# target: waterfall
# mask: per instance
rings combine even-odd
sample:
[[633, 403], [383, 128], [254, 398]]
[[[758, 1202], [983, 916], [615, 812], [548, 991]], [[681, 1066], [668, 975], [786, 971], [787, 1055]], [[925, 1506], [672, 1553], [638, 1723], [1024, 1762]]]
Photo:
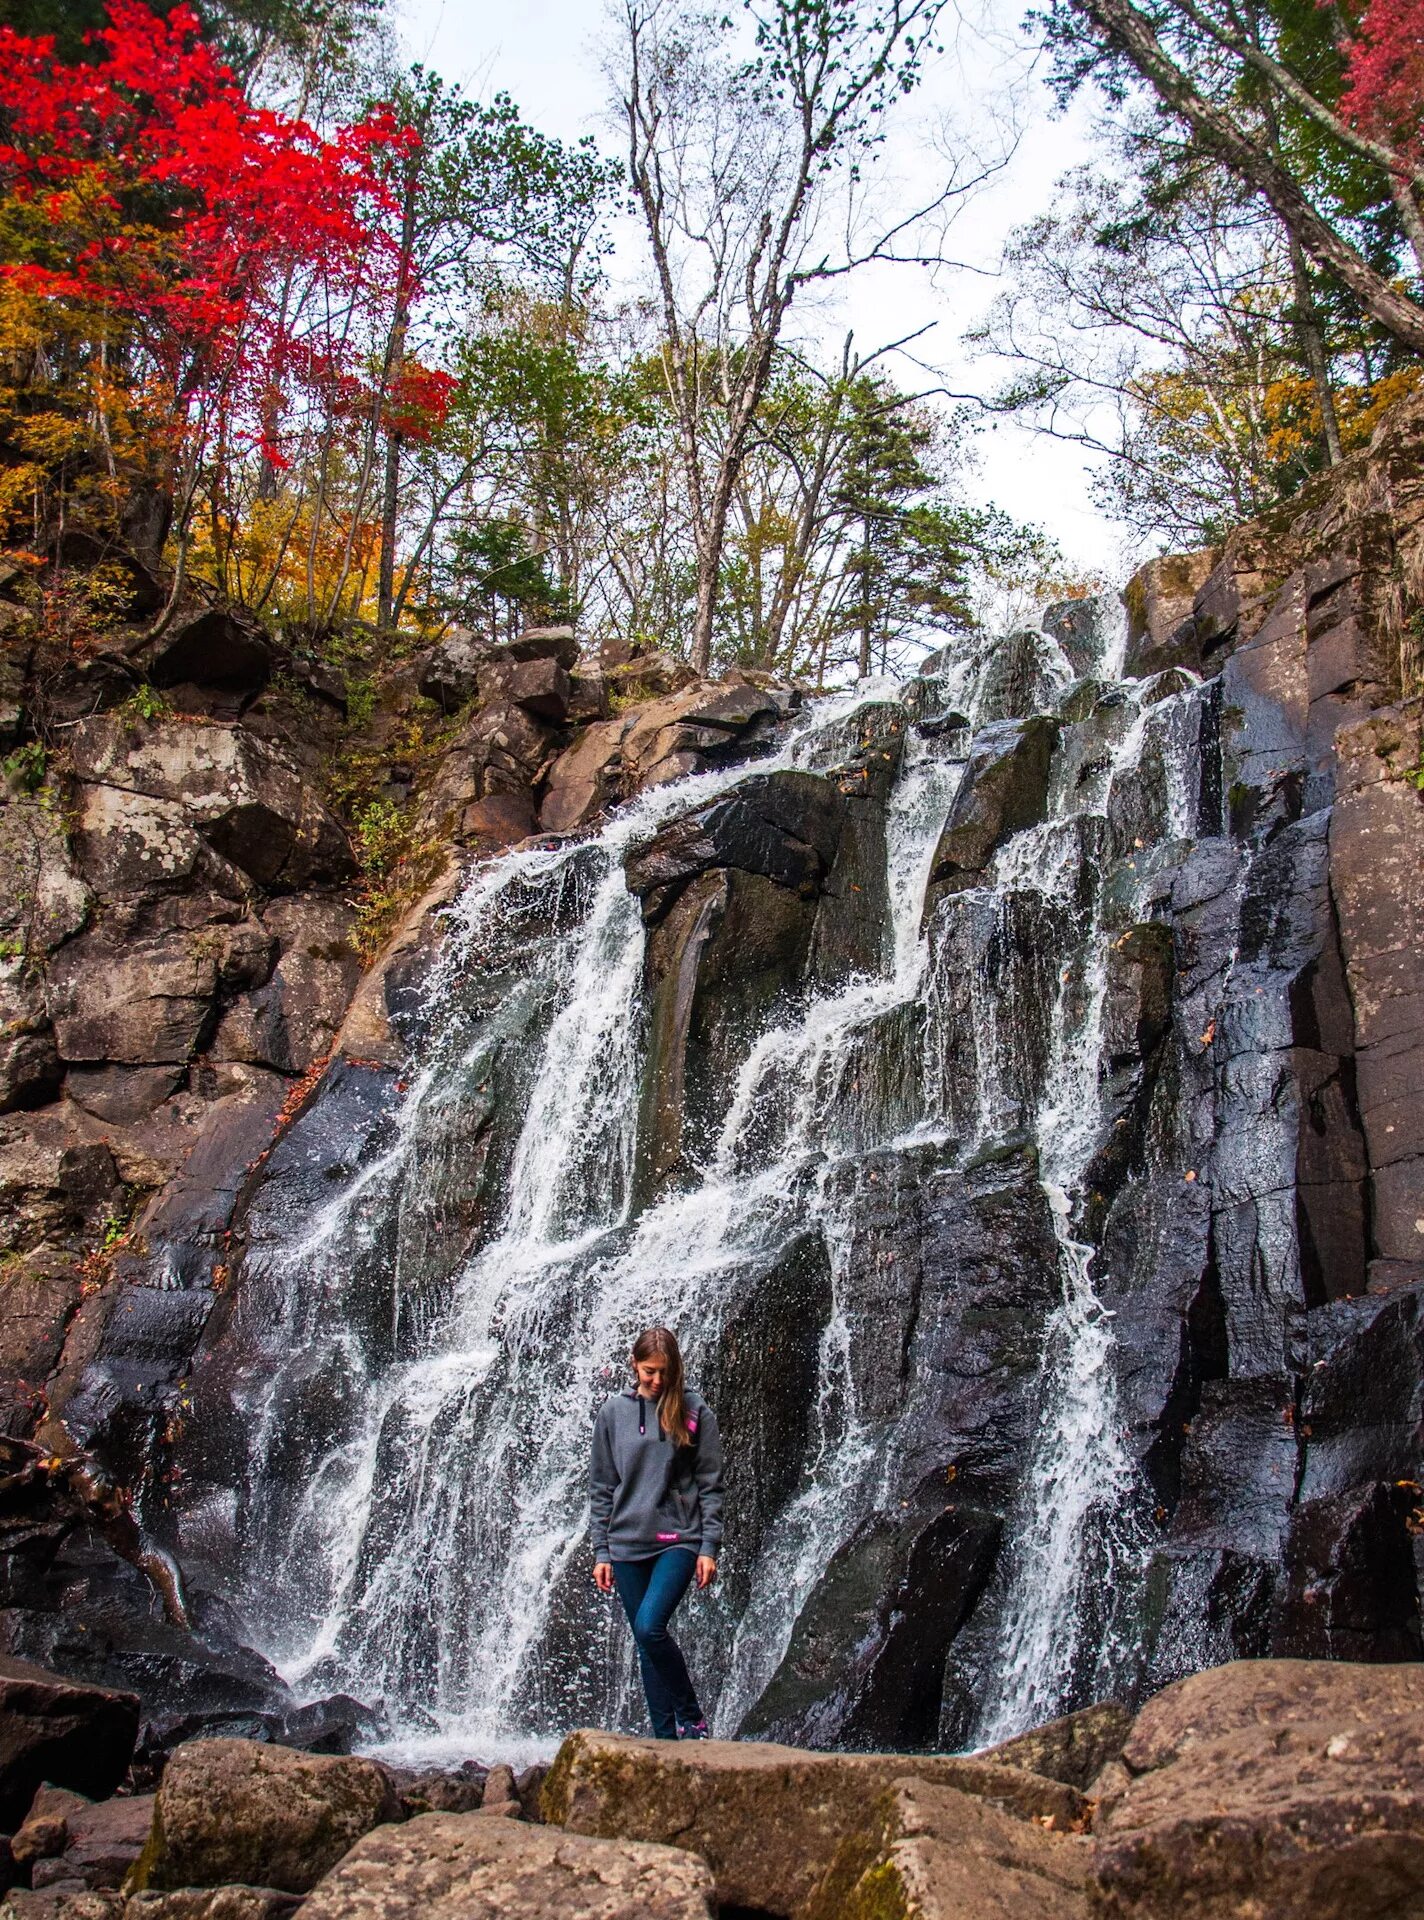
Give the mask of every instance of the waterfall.
[[[718, 1676], [711, 1695], [718, 1732], [733, 1733], [787, 1655], [799, 1617], [837, 1548], [871, 1515], [904, 1506], [895, 1423], [862, 1403], [852, 1175], [874, 1154], [921, 1153], [952, 1169], [1027, 1128], [1054, 1224], [1062, 1302], [1046, 1326], [1037, 1389], [1037, 1435], [991, 1595], [999, 1654], [976, 1734], [994, 1740], [1073, 1701], [1086, 1673], [1111, 1676], [1114, 1636], [1093, 1589], [1135, 1566], [1135, 1470], [1116, 1415], [1113, 1330], [1094, 1287], [1096, 1252], [1079, 1219], [1085, 1172], [1099, 1134], [1108, 910], [1090, 839], [1149, 761], [1158, 838], [1189, 831], [1192, 686], [1150, 700], [1103, 656], [1111, 750], [1070, 788], [1058, 773], [1046, 820], [1007, 839], [977, 884], [926, 915], [930, 868], [1001, 662], [982, 644], [942, 658], [909, 690], [881, 682], [811, 703], [771, 757], [648, 791], [582, 840], [517, 849], [474, 870], [454, 907], [416, 1008], [413, 1059], [387, 1133], [335, 1197], [250, 1259], [241, 1312], [260, 1356], [235, 1391], [249, 1443], [239, 1499], [244, 1564], [262, 1571], [232, 1596], [262, 1647], [295, 1685], [379, 1699], [404, 1744], [494, 1755], [548, 1743], [569, 1714], [636, 1718], [631, 1659], [588, 1592], [583, 1524], [589, 1424], [639, 1327], [663, 1319], [682, 1331], [694, 1383], [716, 1365], [724, 1335], [771, 1273], [804, 1256], [825, 1277], [798, 1470], [772, 1526], [727, 1548], [724, 1586], [687, 1609], [694, 1664]], [[715, 1137], [701, 1144], [689, 1179], [639, 1205], [636, 1160], [647, 1025], [644, 925], [622, 863], [662, 825], [756, 774], [834, 768], [863, 724], [890, 709], [907, 744], [885, 811], [886, 938], [881, 963], [829, 988], [787, 997], [746, 1047]], [[1031, 910], [1062, 935], [1053, 973], [1015, 953], [1016, 927]], [[1060, 649], [1039, 635], [1039, 697], [1051, 705], [1075, 682]], [[912, 724], [929, 690], [949, 725]]]

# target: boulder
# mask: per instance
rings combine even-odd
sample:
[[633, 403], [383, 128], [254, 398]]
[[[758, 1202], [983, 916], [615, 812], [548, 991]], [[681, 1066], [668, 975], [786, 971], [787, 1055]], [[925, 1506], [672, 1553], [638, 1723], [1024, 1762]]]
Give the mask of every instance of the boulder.
[[350, 902], [330, 895], [304, 894], [273, 900], [262, 915], [264, 928], [277, 940], [280, 956], [269, 982], [236, 1003], [223, 1018], [211, 1049], [215, 1059], [243, 1061], [298, 1075], [329, 1054], [363, 970], [355, 939], [356, 912]]
[[931, 899], [975, 885], [998, 847], [1015, 833], [1041, 821], [1046, 806], [1050, 768], [1058, 733], [1057, 721], [1041, 716], [1003, 721], [982, 729], [974, 738], [967, 767], [935, 851], [930, 874]]
[[268, 891], [298, 891], [315, 885], [338, 884], [354, 878], [356, 868], [344, 831], [288, 755], [245, 729], [222, 725], [201, 726], [174, 721], [151, 724], [127, 723], [115, 714], [84, 720], [73, 732], [71, 751], [75, 773], [84, 783], [110, 786], [154, 800], [180, 803], [184, 816], [215, 851]]
[[417, 685], [420, 695], [435, 701], [447, 712], [452, 712], [476, 697], [480, 671], [489, 656], [490, 646], [464, 628], [453, 628], [426, 656], [419, 667]]
[[22, 1660], [0, 1656], [0, 1827], [13, 1831], [29, 1808], [39, 1787], [47, 1781], [95, 1799], [113, 1792], [127, 1771], [138, 1729], [139, 1703], [134, 1695], [105, 1688], [82, 1685]]
[[1267, 1660], [1235, 1663], [1194, 1675], [1157, 1695], [1140, 1713], [1100, 1807], [1092, 1883], [1093, 1912], [1106, 1920], [1171, 1920], [1187, 1915], [1250, 1914], [1252, 1920], [1365, 1920], [1424, 1909], [1424, 1667]]
[[1179, 658], [1196, 665], [1196, 634], [1189, 624], [1194, 600], [1217, 566], [1218, 550], [1207, 549], [1183, 554], [1164, 555], [1151, 560], [1134, 574], [1123, 591], [1128, 623], [1126, 669], [1129, 674], [1145, 675], [1176, 663]]
[[62, 1068], [47, 1012], [42, 984], [31, 965], [18, 956], [0, 960], [0, 1113], [46, 1104], [58, 1092]]
[[[32, 1812], [15, 1839], [17, 1845], [26, 1838], [33, 1888], [75, 1880], [92, 1889], [118, 1889], [149, 1838], [154, 1795], [121, 1796], [94, 1804], [69, 1794], [62, 1810]], [[42, 1789], [35, 1802], [39, 1807], [55, 1789]]]
[[981, 1753], [978, 1757], [999, 1765], [1021, 1767], [1040, 1776], [1055, 1779], [1086, 1792], [1104, 1767], [1118, 1759], [1134, 1722], [1133, 1710], [1116, 1701], [1104, 1701], [1044, 1724]]
[[844, 807], [843, 797], [832, 782], [816, 774], [788, 771], [766, 775], [753, 775], [705, 805], [671, 822], [625, 862], [628, 887], [642, 900], [645, 921], [655, 925], [690, 878], [711, 868], [727, 868], [762, 875], [789, 891], [815, 897], [834, 860]]
[[908, 1777], [897, 1782], [867, 1808], [862, 1825], [842, 1842], [829, 1871], [804, 1910], [807, 1920], [1086, 1920], [1085, 1884], [1089, 1843], [1081, 1837], [1017, 1818], [955, 1789]]
[[566, 672], [575, 665], [579, 657], [580, 647], [574, 628], [566, 625], [553, 625], [527, 629], [514, 640], [492, 646], [489, 650], [490, 658], [518, 663], [551, 661]]
[[861, 1823], [869, 1800], [906, 1775], [959, 1790], [1027, 1820], [1051, 1819], [1064, 1830], [1084, 1820], [1087, 1802], [1071, 1788], [1015, 1769], [936, 1754], [919, 1755], [818, 1753], [757, 1742], [665, 1743], [584, 1729], [567, 1737], [545, 1781], [540, 1803], [546, 1822], [601, 1837], [669, 1844], [700, 1854], [713, 1869], [719, 1904], [755, 1908], [781, 1916], [801, 1915], [842, 1840]]
[[79, 866], [96, 893], [106, 900], [123, 895], [208, 889], [231, 900], [242, 900], [252, 885], [235, 866], [217, 854], [196, 828], [181, 801], [160, 799], [105, 785], [84, 785], [74, 838]]
[[570, 675], [555, 657], [517, 659], [495, 655], [481, 668], [479, 679], [480, 699], [485, 702], [508, 701], [543, 720], [559, 725], [567, 718], [571, 695]]
[[300, 1909], [304, 1920], [465, 1920], [476, 1914], [483, 1920], [711, 1920], [715, 1912], [712, 1873], [695, 1855], [663, 1846], [598, 1840], [477, 1814], [431, 1814], [368, 1834], [315, 1889]]
[[549, 766], [539, 825], [544, 831], [565, 832], [587, 824], [601, 809], [646, 788], [711, 767], [734, 763], [766, 751], [782, 718], [794, 709], [798, 698], [790, 688], [756, 686], [741, 680], [684, 684], [685, 671], [657, 689], [664, 697], [646, 700], [647, 687], [626, 685], [617, 675], [646, 673], [650, 663], [642, 658], [606, 678], [607, 688], [625, 698], [644, 695], [644, 703], [585, 727], [576, 741]]
[[73, 1882], [31, 1891], [19, 1888], [13, 1889], [0, 1907], [2, 1920], [123, 1920], [124, 1900], [117, 1892], [84, 1890], [82, 1883]]
[[158, 1794], [150, 1841], [130, 1878], [129, 1891], [167, 1890], [241, 1883], [306, 1893], [371, 1827], [400, 1818], [400, 1805], [386, 1773], [374, 1762], [358, 1758], [318, 1756], [247, 1740], [197, 1739], [178, 1748], [166, 1768]]
[[551, 755], [554, 732], [542, 720], [512, 700], [500, 698], [480, 707], [460, 735], [452, 752], [452, 764], [457, 768], [464, 760], [473, 776], [473, 797], [486, 798], [495, 794], [526, 793], [540, 777]]
[[258, 987], [271, 975], [277, 942], [254, 917], [233, 924], [129, 938], [105, 924], [69, 943], [50, 964], [48, 987], [50, 1012], [60, 1056], [67, 1062], [147, 1065], [187, 1062], [209, 1036], [215, 1023], [218, 996]]
[[477, 1763], [467, 1762], [458, 1771], [388, 1769], [405, 1814], [409, 1817], [429, 1813], [467, 1813], [479, 1810], [484, 1796], [486, 1773]]
[[211, 704], [204, 695], [227, 695], [234, 711], [258, 695], [266, 685], [275, 662], [272, 644], [257, 619], [236, 609], [216, 606], [175, 622], [163, 633], [143, 664], [151, 684], [167, 690], [174, 705], [186, 711], [208, 711]]
[[16, 1865], [25, 1868], [38, 1861], [56, 1857], [65, 1850], [69, 1837], [69, 1817], [95, 1805], [84, 1796], [46, 1783], [39, 1788], [21, 1825], [10, 1840], [10, 1857]]
[[142, 1892], [129, 1897], [124, 1908], [123, 1920], [285, 1920], [297, 1911], [301, 1903], [300, 1897], [272, 1888], [234, 1884], [215, 1888], [189, 1888], [166, 1892]]
[[626, 715], [588, 724], [576, 741], [550, 767], [539, 815], [539, 827], [546, 832], [569, 832], [586, 824], [606, 806], [624, 797], [627, 790], [621, 743], [630, 723]]
[[460, 820], [459, 838], [482, 852], [496, 851], [515, 844], [535, 833], [537, 824], [531, 793], [494, 793], [467, 806]]

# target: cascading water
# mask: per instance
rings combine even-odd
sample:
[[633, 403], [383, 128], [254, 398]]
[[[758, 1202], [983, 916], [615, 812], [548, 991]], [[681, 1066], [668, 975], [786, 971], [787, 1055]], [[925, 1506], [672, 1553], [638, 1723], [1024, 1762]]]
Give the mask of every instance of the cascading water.
[[[734, 1732], [793, 1649], [798, 1621], [837, 1550], [876, 1515], [908, 1508], [900, 1428], [868, 1388], [857, 1181], [875, 1155], [917, 1155], [936, 1168], [968, 1167], [1026, 1131], [1051, 1210], [1062, 1301], [1043, 1328], [1036, 1439], [985, 1606], [996, 1615], [994, 1680], [980, 1699], [977, 1738], [997, 1738], [1072, 1701], [1087, 1676], [1110, 1677], [1115, 1641], [1091, 1590], [1132, 1566], [1135, 1471], [1115, 1414], [1112, 1328], [1093, 1288], [1094, 1251], [1079, 1222], [1086, 1172], [1100, 1132], [1105, 952], [1112, 933], [1090, 839], [1151, 758], [1157, 837], [1188, 829], [1191, 686], [1144, 705], [1142, 687], [1118, 682], [1103, 700], [1106, 752], [1056, 779], [1045, 821], [1006, 839], [977, 883], [925, 913], [932, 864], [997, 667], [992, 648], [951, 659], [910, 699], [882, 684], [814, 703], [770, 758], [647, 792], [586, 841], [518, 850], [473, 872], [426, 979], [414, 1065], [385, 1141], [331, 1202], [249, 1263], [243, 1310], [263, 1357], [238, 1390], [250, 1443], [239, 1531], [263, 1579], [233, 1597], [293, 1682], [382, 1700], [399, 1737], [490, 1754], [551, 1739], [570, 1716], [632, 1715], [632, 1665], [587, 1596], [583, 1514], [589, 1421], [637, 1327], [662, 1318], [683, 1331], [693, 1379], [708, 1379], [752, 1338], [768, 1277], [815, 1270], [796, 1316], [813, 1316], [793, 1462], [774, 1508], [729, 1541], [721, 1591], [689, 1611], [694, 1663], [713, 1676], [717, 1730]], [[639, 1199], [639, 1125], [649, 1032], [643, 920], [622, 863], [660, 828], [749, 777], [835, 769], [877, 727], [907, 742], [884, 809], [885, 932], [880, 963], [824, 986], [787, 991], [745, 1046], [713, 1136], [692, 1149], [686, 1178]], [[1060, 649], [1040, 636], [1040, 697], [1051, 704], [1073, 680]], [[1014, 946], [1025, 919], [1050, 932], [1026, 958]]]

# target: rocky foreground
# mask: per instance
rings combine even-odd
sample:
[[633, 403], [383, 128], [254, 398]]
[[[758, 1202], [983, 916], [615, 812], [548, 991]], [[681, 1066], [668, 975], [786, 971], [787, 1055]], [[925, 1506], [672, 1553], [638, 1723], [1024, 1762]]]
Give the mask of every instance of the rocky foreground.
[[713, 1915], [823, 1920], [1363, 1920], [1424, 1914], [1424, 1667], [1289, 1661], [1236, 1662], [1170, 1685], [1135, 1716], [1106, 1702], [978, 1755], [813, 1752], [757, 1742], [661, 1743], [585, 1729], [568, 1736], [550, 1769], [466, 1766], [453, 1773], [406, 1773], [365, 1757], [319, 1755], [256, 1741], [200, 1738], [176, 1748], [154, 1794], [122, 1786], [139, 1719], [134, 1698], [74, 1684], [14, 1661], [0, 1664], [0, 1795], [16, 1830], [0, 1849], [10, 1888], [0, 1920], [439, 1920], [584, 1920], [712, 1920]]

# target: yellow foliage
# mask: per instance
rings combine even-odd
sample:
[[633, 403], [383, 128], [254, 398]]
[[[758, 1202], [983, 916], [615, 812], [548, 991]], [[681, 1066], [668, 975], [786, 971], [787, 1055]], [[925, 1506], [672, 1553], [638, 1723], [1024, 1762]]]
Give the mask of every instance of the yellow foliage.
[[62, 499], [66, 513], [103, 526], [137, 483], [159, 477], [170, 463], [175, 431], [172, 397], [126, 378], [124, 329], [109, 318], [23, 290], [9, 280], [0, 280], [0, 438], [13, 452], [0, 473], [0, 537], [44, 523]]

